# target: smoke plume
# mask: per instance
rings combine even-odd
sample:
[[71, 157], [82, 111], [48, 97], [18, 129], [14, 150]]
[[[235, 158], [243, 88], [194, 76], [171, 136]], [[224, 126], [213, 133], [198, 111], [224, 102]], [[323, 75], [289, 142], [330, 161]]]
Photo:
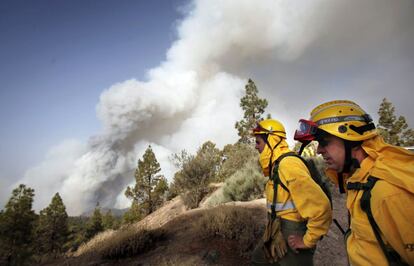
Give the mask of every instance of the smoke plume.
[[[239, 104], [248, 78], [252, 78], [259, 88], [260, 96], [269, 99], [268, 113], [285, 123], [289, 139], [298, 119], [309, 115], [311, 108], [324, 101], [335, 99], [348, 99], [355, 100], [374, 116], [382, 98], [386, 97], [396, 104], [403, 115], [412, 114], [412, 91], [414, 63], [412, 49], [414, 45], [414, 3], [408, 0], [389, 1], [385, 0], [341, 1], [306, 0], [302, 1], [278, 0], [259, 1], [243, 0], [228, 1], [212, 0], [208, 1], [196, 0], [189, 6], [186, 16], [177, 27], [177, 39], [167, 52], [167, 59], [158, 66], [148, 71], [146, 81], [128, 80], [113, 85], [102, 93], [97, 108], [97, 115], [103, 126], [103, 131], [97, 136], [91, 137], [86, 145], [66, 141], [47, 157], [41, 165], [27, 171], [23, 182], [28, 183], [38, 191], [35, 203], [38, 209], [45, 207], [54, 193], [59, 190], [70, 214], [77, 215], [93, 207], [98, 202], [103, 206], [127, 207], [128, 202], [123, 196], [123, 191], [133, 180], [133, 172], [146, 147], [151, 144], [165, 174], [170, 181], [175, 170], [169, 162], [168, 156], [183, 149], [192, 152], [208, 139], [220, 146], [237, 141], [237, 134], [233, 124], [243, 116]], [[408, 118], [409, 123], [413, 124], [413, 118]], [[399, 92], [391, 93], [390, 88]]]

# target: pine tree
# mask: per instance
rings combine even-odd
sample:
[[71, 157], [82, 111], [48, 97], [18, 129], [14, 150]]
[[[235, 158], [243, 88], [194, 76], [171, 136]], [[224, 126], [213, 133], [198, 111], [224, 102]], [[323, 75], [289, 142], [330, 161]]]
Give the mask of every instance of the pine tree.
[[165, 177], [161, 177], [158, 182], [155, 188], [154, 189], [154, 195], [153, 197], [155, 202], [154, 203], [154, 204], [156, 208], [157, 209], [162, 206], [162, 205], [166, 200], [168, 197], [167, 193], [168, 195], [169, 188], [167, 179]]
[[161, 195], [156, 194], [154, 190], [156, 188], [162, 177], [161, 175], [157, 175], [161, 170], [160, 165], [157, 160], [154, 154], [150, 145], [149, 145], [143, 156], [143, 159], [138, 159], [138, 166], [135, 172], [135, 179], [136, 183], [134, 187], [127, 187], [125, 194], [127, 198], [131, 199], [141, 205], [141, 210], [144, 212], [143, 215], [147, 215], [151, 213], [156, 210], [157, 204]]
[[410, 146], [414, 145], [414, 132], [412, 129], [408, 129], [408, 125], [404, 116], [399, 116], [398, 119], [394, 113], [395, 111], [395, 107], [385, 97], [381, 104], [378, 112], [379, 116], [379, 119], [377, 127], [379, 132], [383, 137], [385, 141], [393, 145], [402, 146]]
[[36, 230], [36, 246], [39, 254], [50, 254], [55, 257], [63, 251], [64, 251], [64, 245], [67, 240], [69, 232], [68, 225], [68, 216], [66, 212], [66, 208], [58, 192], [53, 197], [49, 206], [42, 210], [40, 212], [38, 224]]
[[90, 218], [86, 228], [86, 237], [87, 239], [91, 239], [94, 236], [100, 232], [104, 230], [101, 211], [98, 203], [91, 218]]
[[69, 231], [68, 240], [66, 244], [65, 242], [65, 250], [68, 250], [73, 252], [77, 250], [80, 245], [88, 240], [86, 237], [86, 230], [89, 220], [88, 222], [88, 217], [81, 216], [77, 216], [75, 217], [69, 217], [68, 219]]
[[9, 265], [25, 265], [31, 258], [33, 250], [33, 229], [36, 219], [36, 215], [32, 209], [32, 205], [34, 196], [34, 189], [27, 187], [23, 184], [20, 184], [17, 188], [12, 191], [12, 195], [1, 214], [0, 223], [0, 262]]
[[102, 218], [102, 223], [105, 230], [110, 229], [116, 229], [119, 227], [119, 223], [116, 217], [113, 215], [111, 210], [108, 210]]
[[135, 200], [134, 199], [130, 207], [127, 212], [124, 213], [122, 221], [123, 224], [131, 224], [140, 220], [143, 218], [143, 211], [142, 211], [139, 203]]
[[257, 122], [261, 120], [266, 107], [267, 107], [268, 103], [266, 99], [262, 99], [258, 97], [258, 90], [254, 82], [250, 78], [245, 88], [245, 96], [241, 98], [240, 107], [243, 109], [244, 113], [243, 119], [235, 123], [235, 127], [238, 131], [239, 138], [239, 142], [246, 143], [251, 143], [252, 139], [250, 136], [251, 132], [250, 132]]

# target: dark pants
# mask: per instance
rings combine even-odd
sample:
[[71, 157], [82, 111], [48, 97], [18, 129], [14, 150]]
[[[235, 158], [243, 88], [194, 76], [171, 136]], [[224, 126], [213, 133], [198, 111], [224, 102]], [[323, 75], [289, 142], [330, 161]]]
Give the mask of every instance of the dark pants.
[[[252, 254], [252, 258], [251, 259], [252, 265], [279, 265], [283, 266], [287, 265], [291, 266], [296, 265], [300, 266], [307, 265], [313, 265], [313, 259], [314, 249], [310, 249], [298, 250], [300, 253], [296, 253], [288, 247], [288, 251], [286, 255], [282, 259], [277, 262], [273, 263], [269, 263], [264, 254], [263, 249], [263, 242], [261, 239]], [[301, 222], [297, 222], [281, 219], [281, 225], [282, 233], [285, 239], [287, 239], [289, 235], [294, 234], [303, 236], [306, 232], [307, 228], [305, 223]]]

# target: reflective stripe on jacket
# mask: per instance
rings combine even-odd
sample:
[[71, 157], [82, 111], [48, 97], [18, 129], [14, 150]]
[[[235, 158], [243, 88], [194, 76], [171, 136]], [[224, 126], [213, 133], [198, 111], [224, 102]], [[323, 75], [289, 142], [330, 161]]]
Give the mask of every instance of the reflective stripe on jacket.
[[[295, 205], [294, 205], [293, 201], [287, 201], [283, 203], [276, 203], [275, 209], [277, 213], [278, 212], [286, 210], [292, 210], [296, 209]], [[268, 201], [267, 206], [268, 212], [271, 213], [271, 209], [272, 203], [269, 203]]]

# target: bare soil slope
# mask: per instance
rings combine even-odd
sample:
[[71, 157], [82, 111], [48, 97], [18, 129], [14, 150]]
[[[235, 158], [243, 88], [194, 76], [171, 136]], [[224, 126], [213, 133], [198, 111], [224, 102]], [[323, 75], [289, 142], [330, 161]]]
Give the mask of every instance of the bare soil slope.
[[[104, 237], [94, 239], [87, 245], [80, 249], [76, 255], [50, 264], [51, 265], [167, 265], [249, 265], [249, 253], [240, 254], [239, 249], [239, 241], [224, 238], [220, 235], [205, 237], [200, 236], [199, 220], [207, 209], [186, 210], [180, 198], [175, 198], [167, 204], [135, 225], [138, 230], [143, 228], [150, 229], [162, 229], [162, 237], [156, 239], [149, 249], [134, 255], [116, 259], [103, 259], [99, 253], [94, 252], [102, 241], [109, 244], [115, 232]], [[346, 253], [345, 253], [342, 235], [333, 223], [328, 234], [320, 242], [315, 254], [315, 265], [347, 265]], [[227, 204], [246, 209], [248, 214], [245, 218], [253, 221], [263, 227], [266, 219], [265, 201], [262, 199], [249, 202], [235, 202]], [[346, 225], [346, 215], [344, 198], [334, 191], [334, 215], [342, 225]]]

